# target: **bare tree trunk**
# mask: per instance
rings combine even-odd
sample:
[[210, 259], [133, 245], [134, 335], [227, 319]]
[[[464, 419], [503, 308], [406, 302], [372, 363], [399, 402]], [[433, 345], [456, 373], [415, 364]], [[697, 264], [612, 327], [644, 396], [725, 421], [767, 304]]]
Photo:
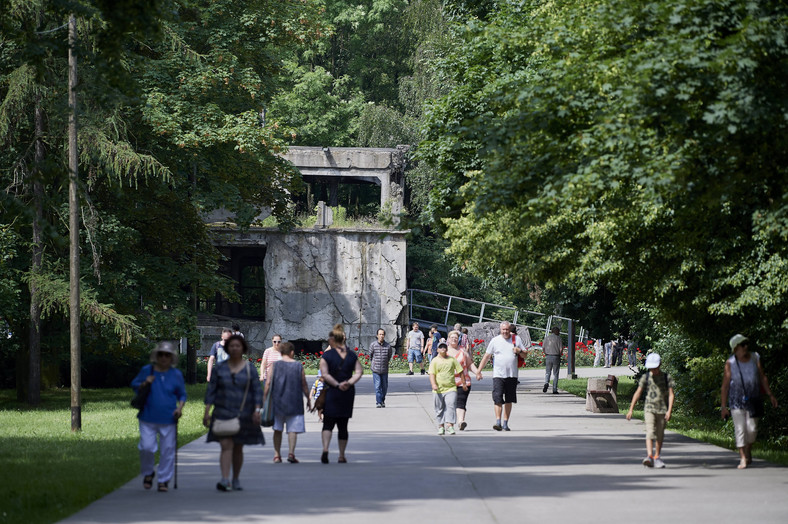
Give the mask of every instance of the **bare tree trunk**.
[[77, 59], [76, 55], [77, 33], [75, 16], [71, 14], [69, 21], [69, 48], [68, 52], [69, 72], [69, 136], [68, 140], [69, 182], [70, 274], [70, 343], [71, 385], [71, 431], [78, 431], [82, 430], [81, 411], [81, 339], [80, 335], [81, 319], [80, 315], [79, 244], [79, 218], [78, 169], [77, 100], [76, 96], [77, 76]]
[[[197, 343], [189, 338], [187, 341], [187, 354], [186, 377], [186, 384], [197, 384], [197, 348]], [[198, 312], [197, 282], [191, 283], [191, 305], [196, 316]], [[192, 167], [192, 174], [191, 179], [192, 187], [192, 191], [189, 195], [190, 199], [196, 193], [198, 168], [196, 161]]]
[[[36, 100], [35, 113], [35, 165], [32, 178], [32, 201], [34, 212], [34, 217], [32, 225], [32, 239], [31, 250], [32, 254], [31, 273], [35, 275], [41, 274], [43, 255], [42, 226], [43, 219], [43, 202], [44, 193], [41, 179], [44, 154], [43, 134], [44, 128], [44, 117], [39, 95]], [[32, 406], [38, 405], [40, 401], [41, 375], [41, 312], [38, 285], [34, 277], [29, 283], [30, 301], [29, 346], [29, 355], [27, 401]]]

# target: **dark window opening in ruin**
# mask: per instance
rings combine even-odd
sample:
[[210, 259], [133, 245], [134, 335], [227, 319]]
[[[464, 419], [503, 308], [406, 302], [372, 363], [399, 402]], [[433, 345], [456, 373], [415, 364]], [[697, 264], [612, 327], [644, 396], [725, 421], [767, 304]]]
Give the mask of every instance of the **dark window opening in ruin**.
[[376, 183], [338, 177], [329, 179], [310, 177], [306, 181], [306, 189], [302, 193], [295, 197], [296, 214], [313, 214], [319, 200], [332, 207], [341, 206], [345, 209], [347, 218], [370, 217], [376, 217], [380, 210], [381, 187]]
[[[314, 341], [299, 339], [295, 340], [291, 340], [294, 346], [296, 356], [300, 354], [318, 354], [327, 347], [327, 341]], [[330, 328], [330, 326], [326, 332], [327, 335]]]
[[257, 259], [247, 259], [248, 265], [242, 266], [239, 282], [239, 293], [241, 300], [241, 305], [240, 316], [251, 319], [261, 320], [265, 320], [265, 278], [263, 266], [263, 258]]
[[239, 298], [239, 302], [233, 302], [218, 293], [213, 301], [204, 300], [200, 302], [200, 311], [231, 317], [243, 318], [251, 320], [265, 320], [265, 276], [264, 269], [265, 247], [234, 247], [220, 249], [225, 258], [220, 267], [220, 272], [236, 282], [236, 289]]

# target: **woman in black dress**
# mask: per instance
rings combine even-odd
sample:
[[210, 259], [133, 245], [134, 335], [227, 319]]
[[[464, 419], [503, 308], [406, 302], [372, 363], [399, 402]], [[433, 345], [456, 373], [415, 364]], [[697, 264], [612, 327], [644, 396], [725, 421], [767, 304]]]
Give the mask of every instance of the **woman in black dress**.
[[[221, 479], [216, 488], [221, 491], [242, 490], [238, 477], [243, 464], [243, 446], [247, 444], [263, 444], [264, 440], [260, 426], [260, 410], [262, 403], [262, 391], [256, 367], [242, 357], [249, 350], [245, 339], [239, 335], [232, 335], [225, 341], [225, 349], [229, 355], [228, 359], [218, 364], [211, 377], [205, 396], [205, 410], [203, 424], [211, 429], [215, 419], [226, 420], [240, 417], [240, 429], [235, 435], [223, 437], [215, 436], [212, 429], [208, 432], [207, 442], [220, 442], [221, 447], [220, 460]], [[231, 465], [233, 474], [232, 484], [229, 480]]]
[[324, 352], [320, 362], [320, 371], [327, 387], [322, 432], [323, 452], [321, 458], [321, 463], [328, 464], [328, 451], [332, 433], [336, 425], [338, 431], [339, 463], [347, 463], [345, 452], [348, 440], [348, 422], [352, 415], [355, 393], [354, 384], [360, 380], [363, 374], [363, 369], [355, 352], [346, 347], [344, 330], [342, 324], [337, 324], [331, 332], [331, 350]]

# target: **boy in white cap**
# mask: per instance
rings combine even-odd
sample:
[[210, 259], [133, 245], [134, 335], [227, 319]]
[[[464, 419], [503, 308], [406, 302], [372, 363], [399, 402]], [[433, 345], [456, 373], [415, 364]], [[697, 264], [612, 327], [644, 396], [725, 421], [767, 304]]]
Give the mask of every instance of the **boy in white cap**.
[[675, 384], [672, 377], [660, 370], [661, 358], [658, 354], [654, 353], [647, 356], [645, 367], [648, 371], [641, 378], [626, 416], [627, 420], [631, 419], [635, 405], [646, 389], [644, 412], [644, 416], [646, 427], [646, 447], [648, 455], [643, 461], [644, 466], [651, 467], [664, 468], [665, 464], [660, 457], [664, 436], [665, 427], [671, 416], [674, 399], [674, 392]]

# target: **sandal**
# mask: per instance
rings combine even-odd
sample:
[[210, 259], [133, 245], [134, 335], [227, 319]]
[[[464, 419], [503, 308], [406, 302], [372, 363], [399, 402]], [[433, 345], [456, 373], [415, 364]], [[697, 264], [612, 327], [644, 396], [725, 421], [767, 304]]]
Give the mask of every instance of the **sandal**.
[[160, 492], [168, 492], [168, 482], [159, 482], [158, 485], [157, 491]]
[[347, 459], [345, 457], [342, 457], [338, 458], [338, 463], [347, 463]]
[[294, 453], [293, 455], [292, 453], [288, 455], [287, 460], [290, 463], [294, 463], [292, 464], [299, 463], [298, 459], [295, 458]]
[[276, 456], [273, 458], [273, 462], [276, 463], [281, 463], [282, 461], [282, 460], [281, 456]]
[[153, 484], [154, 474], [152, 474], [144, 476], [143, 481], [143, 485], [144, 489], [151, 489]]

